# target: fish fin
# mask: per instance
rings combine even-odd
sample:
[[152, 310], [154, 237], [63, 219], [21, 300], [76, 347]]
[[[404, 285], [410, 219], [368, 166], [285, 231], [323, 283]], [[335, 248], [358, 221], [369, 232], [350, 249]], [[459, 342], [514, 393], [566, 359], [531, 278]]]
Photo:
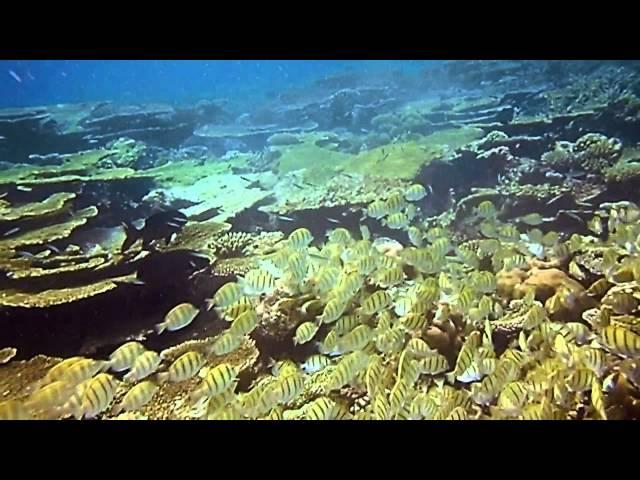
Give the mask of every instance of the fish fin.
[[126, 236], [121, 248], [121, 252], [125, 252], [140, 238], [141, 234], [141, 230], [139, 230], [133, 225], [127, 222], [122, 222], [121, 224], [124, 229]]
[[210, 311], [213, 307], [217, 314], [219, 314], [218, 309], [216, 308], [214, 308], [215, 303], [213, 299], [211, 299], [207, 298], [206, 300], [205, 298], [205, 305], [206, 311]]
[[166, 327], [166, 326], [163, 321], [163, 323], [159, 323], [154, 326], [154, 328], [156, 332], [159, 336], [161, 334], [165, 331]]
[[452, 385], [455, 383], [456, 379], [455, 372], [450, 372], [445, 375], [445, 378], [446, 382]]

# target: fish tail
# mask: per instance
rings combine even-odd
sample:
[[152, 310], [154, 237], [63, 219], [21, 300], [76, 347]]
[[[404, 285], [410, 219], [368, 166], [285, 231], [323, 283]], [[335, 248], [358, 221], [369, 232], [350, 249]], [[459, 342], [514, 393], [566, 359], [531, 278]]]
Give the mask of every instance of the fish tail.
[[161, 372], [156, 375], [156, 382], [157, 380], [158, 384], [162, 384], [166, 383], [169, 379], [170, 375], [168, 372]]
[[[207, 298], [206, 300], [205, 298], [205, 305], [206, 311], [209, 311], [214, 307], [215, 303], [213, 299], [211, 299]], [[219, 313], [217, 310], [218, 309], [213, 309], [217, 312], [216, 313], [220, 314]]]
[[190, 405], [195, 406], [197, 406], [202, 400], [204, 396], [199, 390], [196, 390], [189, 395], [189, 399]]
[[166, 327], [165, 325], [163, 321], [163, 323], [156, 324], [154, 328], [157, 334], [159, 335], [165, 331]]
[[125, 239], [122, 245], [121, 250], [123, 252], [127, 251], [141, 236], [141, 230], [139, 230], [133, 225], [127, 222], [122, 222], [122, 226], [125, 232]]

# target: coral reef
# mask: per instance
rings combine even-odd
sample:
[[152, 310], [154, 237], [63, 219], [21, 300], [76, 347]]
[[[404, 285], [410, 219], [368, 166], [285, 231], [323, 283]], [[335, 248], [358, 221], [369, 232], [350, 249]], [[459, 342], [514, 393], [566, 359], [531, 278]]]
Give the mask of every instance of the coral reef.
[[606, 170], [617, 162], [622, 155], [622, 144], [620, 140], [615, 138], [608, 138], [604, 135], [595, 133], [589, 133], [579, 138], [573, 145], [567, 142], [561, 142], [557, 143], [554, 149], [544, 154], [541, 158], [542, 162], [559, 170], [565, 170], [573, 168], [578, 168], [590, 172], [604, 174]]
[[279, 232], [262, 232], [259, 234], [243, 232], [227, 232], [212, 239], [209, 243], [211, 249], [218, 258], [224, 258], [245, 257], [255, 255], [260, 255], [273, 248], [274, 245], [282, 239], [283, 235]]
[[[103, 361], [120, 343], [134, 339], [161, 353], [161, 374], [182, 355], [192, 351], [204, 357], [204, 370], [185, 381], [163, 383], [149, 403], [137, 411], [116, 415], [115, 408], [131, 387], [123, 382], [98, 418], [184, 419], [205, 418], [341, 418], [396, 419], [493, 418], [640, 418], [640, 383], [636, 363], [640, 353], [638, 238], [638, 154], [640, 114], [638, 63], [503, 62], [448, 62], [413, 80], [386, 74], [368, 81], [353, 75], [323, 79], [304, 90], [283, 92], [246, 111], [228, 113], [219, 101], [190, 106], [89, 104], [0, 111], [0, 194], [0, 298], [3, 339], [18, 350], [17, 356], [0, 365], [0, 419], [11, 415], [11, 406], [29, 404], [34, 383], [43, 379], [64, 356], [86, 355]], [[187, 217], [186, 223], [146, 245], [121, 252], [124, 236], [144, 227], [157, 211], [178, 209]], [[197, 408], [188, 399], [210, 369], [226, 364], [237, 368], [237, 378]], [[183, 329], [156, 335], [152, 327], [181, 302], [199, 310], [194, 322]], [[211, 353], [214, 344], [231, 352], [217, 356]]]

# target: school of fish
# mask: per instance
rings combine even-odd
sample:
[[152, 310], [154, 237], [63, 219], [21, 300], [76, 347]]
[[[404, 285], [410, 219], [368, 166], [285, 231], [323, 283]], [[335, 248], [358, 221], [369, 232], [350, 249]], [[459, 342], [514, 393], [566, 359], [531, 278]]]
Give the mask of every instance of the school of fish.
[[[365, 215], [407, 235], [399, 248], [388, 249], [364, 227], [357, 234], [341, 227], [329, 231], [324, 239], [315, 238], [307, 228], [296, 229], [271, 252], [258, 258], [255, 268], [213, 293], [204, 308], [214, 310], [225, 328], [205, 354], [191, 350], [170, 361], [136, 341], [126, 342], [105, 359], [73, 357], [56, 364], [19, 399], [0, 402], [0, 419], [65, 418], [92, 419], [112, 409], [116, 414], [139, 411], [167, 385], [199, 380], [189, 397], [194, 418], [217, 420], [250, 419], [279, 420], [376, 420], [567, 419], [571, 418], [608, 419], [612, 393], [624, 382], [640, 389], [640, 312], [640, 207], [628, 202], [601, 205], [587, 224], [592, 235], [571, 235], [541, 230], [546, 220], [534, 211], [511, 222], [501, 222], [498, 207], [488, 200], [475, 205], [467, 220], [471, 233], [466, 239], [445, 226], [416, 220], [414, 204], [429, 194], [425, 187], [416, 184], [403, 192], [395, 192], [366, 206]], [[242, 391], [238, 389], [239, 367], [218, 359], [235, 351], [263, 320], [261, 302], [272, 297], [308, 299], [297, 311], [303, 319], [292, 332], [291, 349], [310, 352], [302, 362], [284, 351]], [[571, 292], [560, 289], [543, 304], [533, 292], [517, 299], [497, 295], [497, 275], [499, 271], [527, 270], [536, 262], [555, 262], [584, 287], [597, 306], [579, 321], [564, 321], [553, 315], [572, 302]], [[196, 321], [201, 308], [187, 303], [174, 306], [155, 330], [165, 336]], [[506, 345], [497, 345], [495, 330], [516, 309], [523, 315], [517, 331]], [[460, 342], [453, 352], [443, 349], [426, 334], [435, 324], [447, 326]], [[577, 254], [596, 246], [601, 255], [601, 274], [588, 273], [576, 261]]]

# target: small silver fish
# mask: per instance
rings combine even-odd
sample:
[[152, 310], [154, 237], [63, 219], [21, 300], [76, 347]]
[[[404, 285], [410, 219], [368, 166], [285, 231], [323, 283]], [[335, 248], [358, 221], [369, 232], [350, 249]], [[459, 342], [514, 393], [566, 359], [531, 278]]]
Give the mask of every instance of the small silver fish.
[[12, 70], [8, 70], [8, 73], [16, 82], [21, 83], [22, 83], [22, 79], [17, 73]]
[[20, 227], [15, 227], [3, 233], [2, 236], [5, 237], [12, 235], [20, 231]]

